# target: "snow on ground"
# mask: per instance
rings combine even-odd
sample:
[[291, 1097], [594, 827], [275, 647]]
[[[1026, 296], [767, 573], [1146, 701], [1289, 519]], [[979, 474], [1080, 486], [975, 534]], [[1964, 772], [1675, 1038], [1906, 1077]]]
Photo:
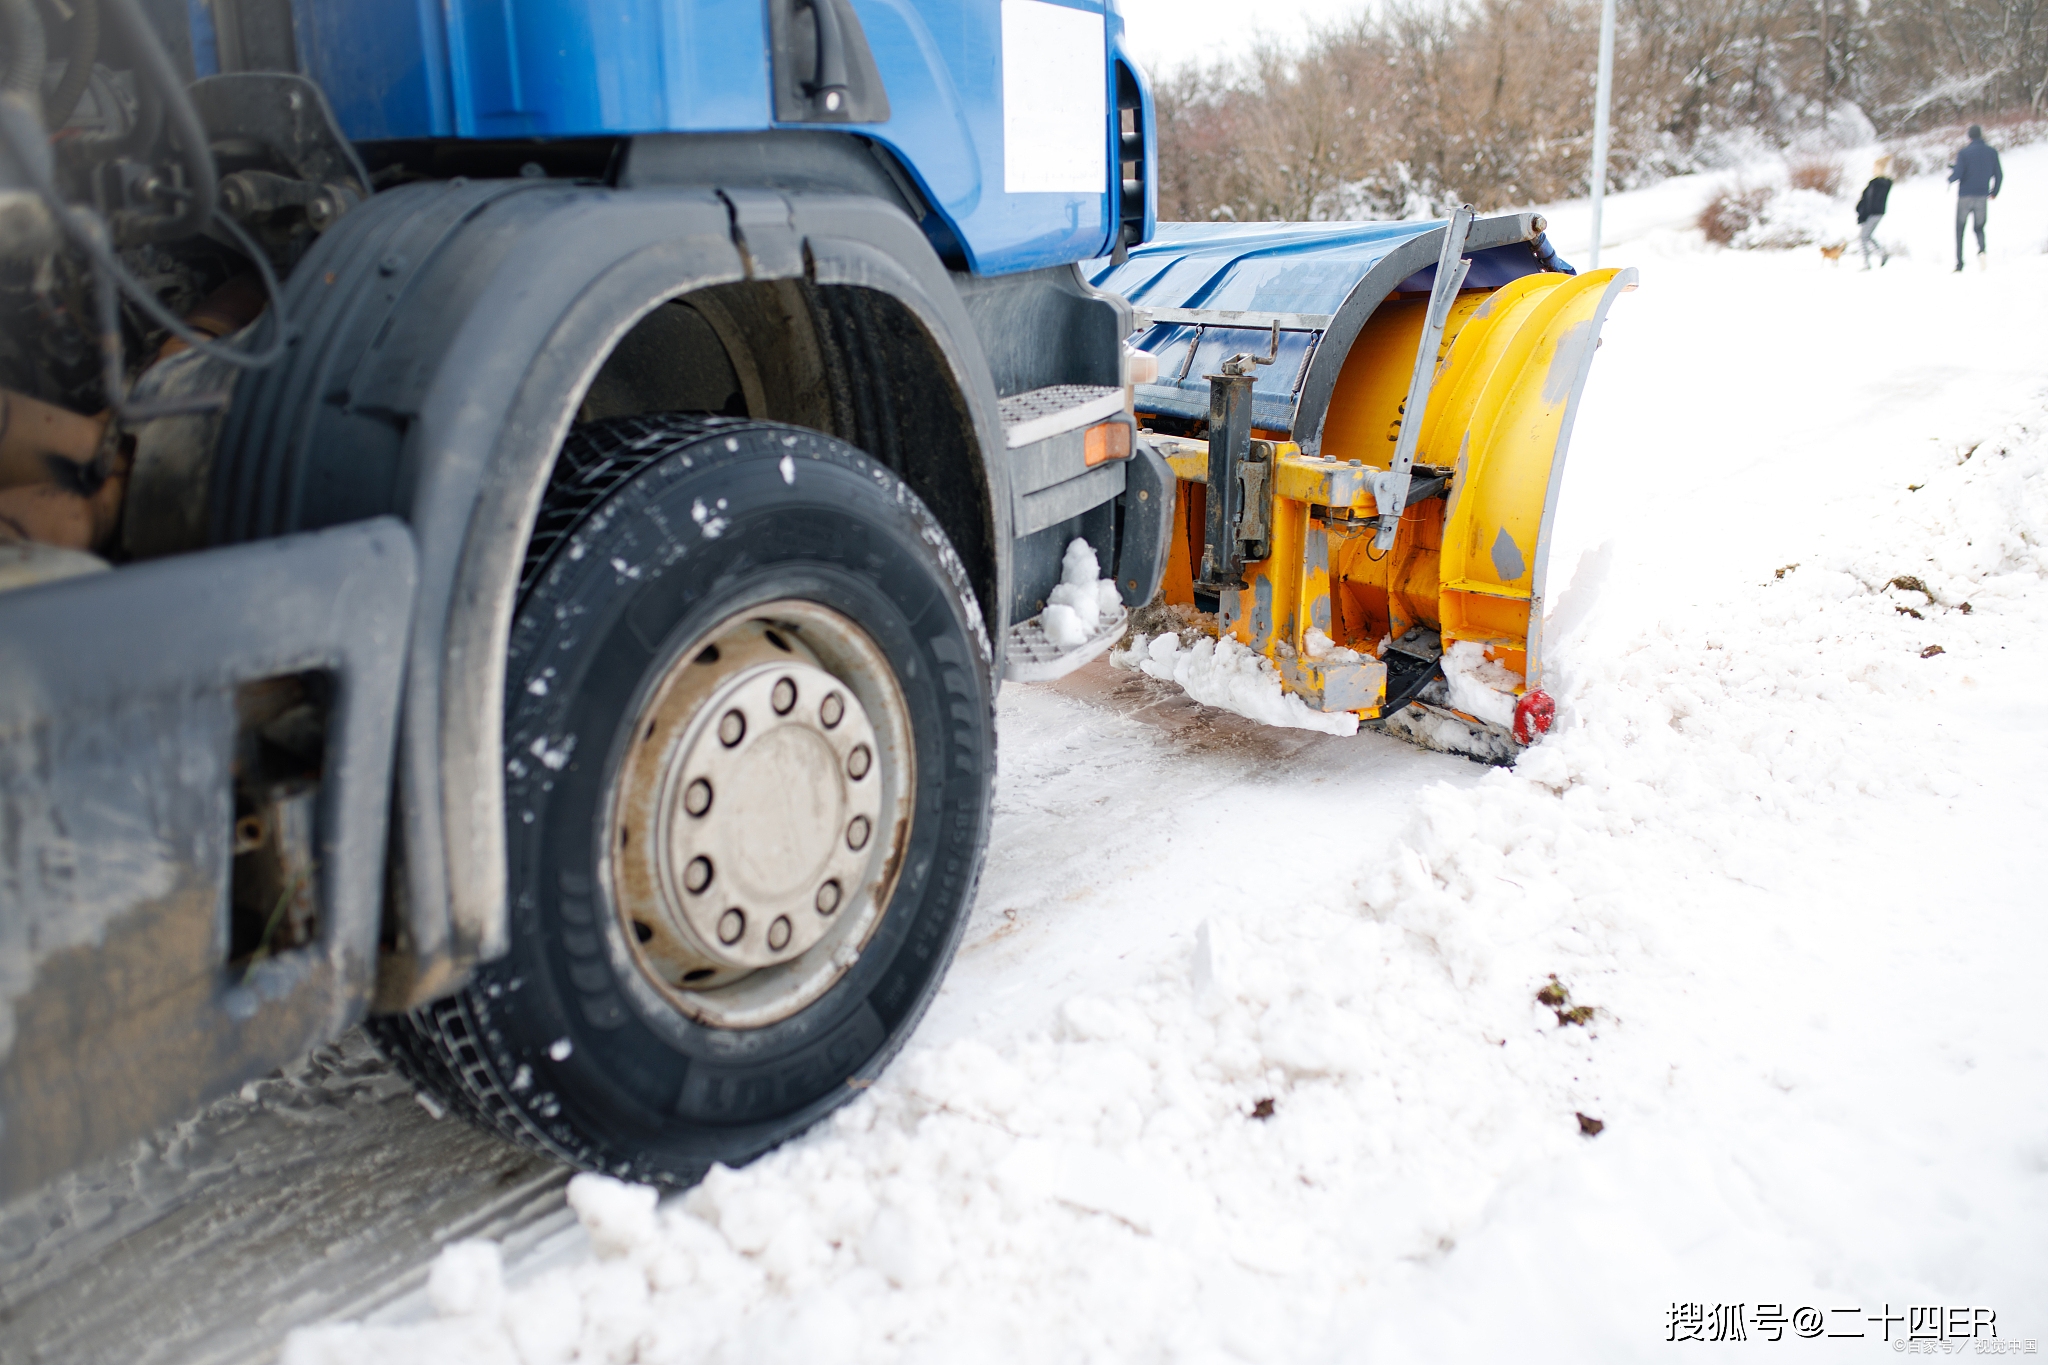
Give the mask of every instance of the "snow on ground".
[[1469, 640], [1453, 643], [1443, 656], [1443, 667], [1450, 705], [1466, 714], [1504, 729], [1511, 729], [1514, 721], [1515, 687], [1521, 680], [1520, 676], [1486, 657], [1484, 645]]
[[1184, 645], [1175, 632], [1166, 632], [1151, 636], [1134, 635], [1129, 648], [1112, 655], [1112, 663], [1176, 685], [1196, 701], [1275, 727], [1315, 730], [1334, 735], [1356, 735], [1358, 716], [1349, 712], [1312, 711], [1299, 697], [1284, 693], [1278, 671], [1270, 661], [1228, 636], [1217, 639], [1201, 636]]
[[[574, 1186], [588, 1235], [503, 1272], [485, 1250], [451, 1250], [415, 1320], [298, 1333], [286, 1361], [1396, 1361], [1665, 1359], [1673, 1304], [1743, 1304], [1749, 1353], [1870, 1353], [1910, 1305], [1993, 1309], [2002, 1341], [2048, 1338], [2048, 1017], [2043, 768], [2048, 761], [2048, 336], [2038, 305], [2048, 287], [2048, 151], [2022, 149], [1994, 211], [1992, 271], [1950, 275], [1937, 184], [1905, 182], [1893, 198], [1905, 258], [1868, 276], [1813, 253], [1705, 253], [1679, 229], [1648, 222], [1607, 254], [1644, 277], [1615, 310], [1577, 428], [1558, 527], [1558, 729], [1510, 770], [1492, 770], [1382, 738], [1272, 729], [1198, 706], [1165, 684], [1099, 663], [1055, 687], [1006, 689], [996, 838], [965, 947], [919, 1036], [876, 1087], [804, 1140], [665, 1202], [586, 1176]], [[1762, 1344], [1761, 1304], [1822, 1310], [1822, 1330], [1867, 1332], [1862, 1345]]]
[[[1620, 247], [1622, 256], [1605, 255], [1601, 264], [1698, 253], [1701, 241], [1695, 222], [1711, 195], [1725, 186], [1785, 187], [1786, 167], [1780, 162], [1673, 177], [1645, 189], [1607, 195], [1603, 207], [1603, 253]], [[2048, 251], [2048, 146], [2038, 144], [2000, 151], [2008, 183], [1989, 208], [1987, 235], [1993, 265], [2015, 264]], [[1952, 271], [1954, 262], [1954, 187], [1946, 183], [1945, 165], [1897, 181], [1877, 238], [1920, 266]], [[1843, 168], [1842, 192], [1831, 219], [1815, 205], [1822, 197], [1798, 191], [1797, 225], [1814, 233], [1819, 242], [1852, 244], [1840, 269], [1859, 269], [1862, 262], [1853, 248], [1858, 232], [1854, 206], [1883, 147], [1873, 145], [1840, 153], [1837, 159]], [[1584, 267], [1590, 247], [1590, 201], [1540, 206], [1549, 223], [1548, 237], [1566, 259]], [[1803, 247], [1786, 254], [1818, 259], [1816, 247]], [[1966, 246], [1971, 269], [1976, 269], [1974, 236]]]

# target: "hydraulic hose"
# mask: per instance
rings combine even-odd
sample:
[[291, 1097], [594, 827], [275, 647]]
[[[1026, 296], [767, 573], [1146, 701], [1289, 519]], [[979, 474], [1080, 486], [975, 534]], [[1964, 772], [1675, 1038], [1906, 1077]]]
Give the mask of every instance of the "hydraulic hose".
[[98, 0], [73, 0], [73, 15], [71, 23], [71, 40], [64, 75], [48, 102], [45, 112], [45, 125], [53, 131], [62, 127], [74, 112], [88, 84], [98, 55], [100, 32]]
[[0, 72], [0, 91], [21, 95], [40, 106], [41, 85], [47, 60], [46, 38], [40, 17], [35, 11], [31, 0], [0, 0], [0, 23], [4, 28], [8, 51], [6, 65]]

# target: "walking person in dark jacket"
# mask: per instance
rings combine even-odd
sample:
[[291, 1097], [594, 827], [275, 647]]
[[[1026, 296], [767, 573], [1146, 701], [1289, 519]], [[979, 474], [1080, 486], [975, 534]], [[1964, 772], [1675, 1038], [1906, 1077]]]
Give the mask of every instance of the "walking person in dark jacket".
[[1968, 130], [1968, 142], [1958, 153], [1952, 166], [1949, 181], [1958, 185], [1956, 221], [1956, 272], [1964, 270], [1963, 247], [1966, 224], [1974, 222], [1980, 269], [1987, 266], [1985, 228], [1989, 200], [1996, 198], [2002, 186], [2002, 169], [1998, 153], [1984, 141], [1981, 126], [1972, 124]]
[[1886, 211], [1889, 191], [1894, 181], [1889, 177], [1890, 157], [1878, 158], [1874, 166], [1874, 177], [1866, 186], [1857, 204], [1859, 231], [1864, 270], [1870, 270], [1870, 256], [1874, 247], [1878, 252], [1881, 266], [1888, 263], [1888, 253], [1874, 238], [1874, 234]]

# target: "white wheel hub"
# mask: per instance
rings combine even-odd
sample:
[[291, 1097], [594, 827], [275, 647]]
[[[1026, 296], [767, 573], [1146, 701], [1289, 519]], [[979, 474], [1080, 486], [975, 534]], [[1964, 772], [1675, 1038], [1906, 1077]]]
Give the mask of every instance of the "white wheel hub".
[[726, 967], [753, 969], [789, 960], [814, 946], [830, 928], [847, 886], [859, 883], [880, 813], [881, 783], [873, 765], [874, 735], [865, 710], [836, 677], [813, 665], [795, 662], [760, 666], [734, 676], [711, 696], [670, 760], [664, 803], [668, 837], [655, 852], [663, 875], [662, 909], [677, 932], [693, 939], [707, 957]]
[[885, 910], [909, 832], [912, 765], [907, 709], [888, 665], [865, 633], [840, 614], [810, 603], [782, 602], [751, 610], [692, 644], [666, 669], [641, 708], [612, 788], [606, 869], [625, 945], [654, 993], [693, 1018], [730, 1027], [758, 1026], [786, 1016], [819, 995], [849, 967]]

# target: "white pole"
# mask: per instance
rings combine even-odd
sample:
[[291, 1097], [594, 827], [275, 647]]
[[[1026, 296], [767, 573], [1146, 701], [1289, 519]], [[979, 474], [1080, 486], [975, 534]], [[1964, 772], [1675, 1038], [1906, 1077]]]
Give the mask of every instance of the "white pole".
[[1590, 269], [1598, 269], [1600, 260], [1603, 204], [1608, 164], [1609, 130], [1616, 4], [1614, 0], [1604, 0], [1600, 31], [1591, 181], [1591, 226]]

